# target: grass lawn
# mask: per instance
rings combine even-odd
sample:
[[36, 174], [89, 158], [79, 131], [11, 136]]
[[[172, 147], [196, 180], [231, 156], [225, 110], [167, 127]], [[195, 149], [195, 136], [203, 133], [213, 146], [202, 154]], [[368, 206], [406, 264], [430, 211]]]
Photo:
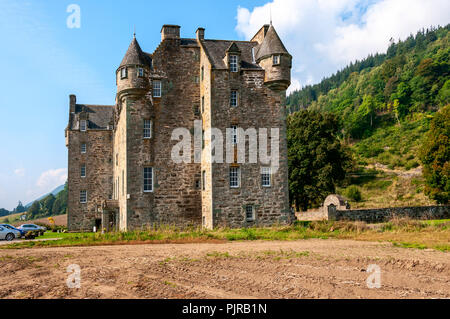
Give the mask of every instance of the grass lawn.
[[38, 239], [62, 238], [58, 240], [33, 242], [27, 241], [1, 246], [0, 249], [13, 249], [46, 247], [111, 245], [157, 243], [184, 243], [230, 241], [257, 240], [297, 240], [314, 238], [329, 239], [327, 238], [362, 240], [367, 241], [388, 241], [400, 247], [425, 249], [430, 248], [445, 251], [450, 251], [450, 220], [432, 221], [418, 221], [406, 219], [398, 219], [386, 223], [368, 225], [362, 222], [334, 222], [328, 221], [298, 222], [294, 225], [265, 228], [225, 229], [208, 230], [198, 229], [188, 229], [182, 230], [171, 227], [119, 233], [57, 233], [47, 232]]

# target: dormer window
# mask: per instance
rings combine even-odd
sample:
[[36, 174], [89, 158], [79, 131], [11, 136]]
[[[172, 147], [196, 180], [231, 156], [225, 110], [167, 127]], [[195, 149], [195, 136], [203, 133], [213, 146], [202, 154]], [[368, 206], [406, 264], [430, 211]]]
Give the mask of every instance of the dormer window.
[[280, 56], [278, 55], [274, 55], [273, 58], [273, 65], [279, 65], [280, 63]]
[[87, 129], [87, 121], [85, 120], [81, 120], [80, 123], [80, 130], [81, 132], [85, 132]]
[[121, 69], [121, 79], [127, 78], [127, 68], [125, 67]]
[[161, 97], [161, 81], [157, 80], [154, 80], [153, 83], [153, 97]]
[[142, 68], [138, 68], [138, 77], [144, 77], [144, 69]]
[[229, 59], [229, 63], [230, 71], [233, 72], [238, 72], [238, 56], [236, 55], [230, 55]]

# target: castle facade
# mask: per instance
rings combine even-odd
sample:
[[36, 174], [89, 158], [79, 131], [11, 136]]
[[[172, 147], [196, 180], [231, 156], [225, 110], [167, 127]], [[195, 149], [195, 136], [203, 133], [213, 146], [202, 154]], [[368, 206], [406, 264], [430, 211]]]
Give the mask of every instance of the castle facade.
[[[161, 42], [152, 54], [144, 52], [134, 37], [116, 73], [117, 93], [114, 105], [98, 105], [78, 104], [75, 95], [70, 95], [69, 122], [65, 132], [68, 151], [68, 228], [72, 231], [91, 231], [94, 226], [98, 229], [126, 231], [161, 225], [217, 227], [234, 227], [265, 226], [290, 223], [292, 216], [289, 205], [285, 97], [289, 86], [292, 59], [272, 25], [264, 25], [250, 41], [205, 40], [205, 30], [199, 27], [194, 38], [180, 38], [180, 26], [164, 25], [161, 31]], [[259, 132], [266, 127], [268, 132], [268, 153], [279, 152], [277, 163], [238, 161], [237, 142], [250, 143], [252, 130]], [[197, 149], [199, 153], [183, 154], [184, 161], [174, 160], [174, 148], [183, 137], [173, 133], [178, 128], [183, 128], [193, 137], [189, 142], [192, 150]], [[231, 139], [231, 148], [228, 143], [219, 144], [229, 161], [213, 160], [211, 129], [216, 129]], [[274, 137], [279, 140], [278, 149], [271, 149]], [[201, 131], [200, 143], [194, 136], [199, 126]], [[246, 147], [245, 159], [251, 157], [253, 151]], [[273, 128], [278, 129], [278, 136], [270, 136]]]

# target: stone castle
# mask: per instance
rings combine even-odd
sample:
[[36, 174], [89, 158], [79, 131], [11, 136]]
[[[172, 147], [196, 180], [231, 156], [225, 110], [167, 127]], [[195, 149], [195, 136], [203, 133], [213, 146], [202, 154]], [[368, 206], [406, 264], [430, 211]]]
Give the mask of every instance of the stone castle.
[[[114, 105], [96, 105], [78, 104], [74, 95], [70, 96], [69, 122], [65, 132], [68, 156], [68, 228], [72, 231], [90, 231], [95, 227], [99, 229], [124, 231], [161, 225], [217, 227], [234, 227], [265, 226], [290, 223], [292, 216], [289, 205], [285, 102], [286, 90], [289, 86], [292, 59], [272, 25], [264, 25], [250, 41], [205, 40], [205, 30], [199, 27], [195, 38], [180, 38], [180, 26], [164, 25], [161, 31], [161, 42], [153, 54], [143, 52], [135, 35], [116, 73], [117, 94]], [[212, 127], [222, 131], [255, 128], [279, 128], [279, 169], [274, 170], [259, 163], [237, 163], [235, 148], [233, 164], [210, 161], [212, 156], [209, 146], [211, 136], [204, 136]], [[175, 128], [186, 128], [194, 135], [194, 121], [201, 121], [203, 138], [200, 159], [176, 164], [171, 157], [172, 148], [178, 142], [171, 137]]]

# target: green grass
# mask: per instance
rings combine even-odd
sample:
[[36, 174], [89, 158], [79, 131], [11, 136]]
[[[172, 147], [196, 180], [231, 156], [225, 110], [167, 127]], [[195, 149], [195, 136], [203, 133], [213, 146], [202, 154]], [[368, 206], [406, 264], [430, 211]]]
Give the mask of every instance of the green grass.
[[[118, 233], [59, 233], [46, 232], [42, 239], [62, 238], [57, 240], [40, 241], [36, 242], [28, 241], [1, 246], [0, 249], [12, 249], [67, 246], [85, 246], [157, 243], [190, 243], [228, 241], [280, 240], [285, 241], [317, 238], [324, 239], [332, 238], [377, 241], [391, 241], [400, 247], [417, 248], [432, 248], [446, 251], [450, 251], [450, 220], [432, 221], [417, 221], [406, 219], [399, 219], [372, 227], [363, 222], [346, 222], [342, 221], [336, 222], [329, 221], [297, 222], [293, 225], [264, 228], [254, 228], [232, 229], [227, 228], [211, 230], [197, 229], [181, 229], [167, 227], [156, 229]], [[228, 253], [211, 253], [211, 257], [229, 258]]]

